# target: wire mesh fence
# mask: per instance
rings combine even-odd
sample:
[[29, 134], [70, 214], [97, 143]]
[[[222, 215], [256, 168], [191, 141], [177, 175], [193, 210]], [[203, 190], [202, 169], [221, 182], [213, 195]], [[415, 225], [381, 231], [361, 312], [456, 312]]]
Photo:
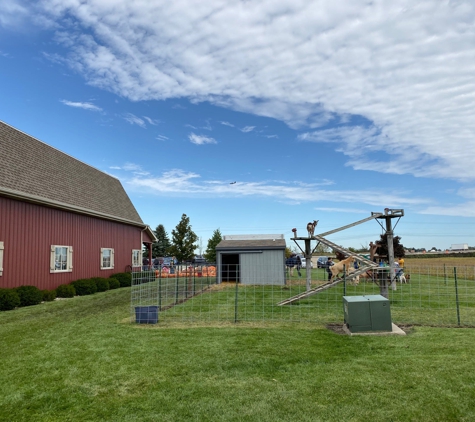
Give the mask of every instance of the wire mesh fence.
[[[221, 282], [214, 266], [176, 267], [175, 273], [165, 273], [160, 270], [134, 271], [132, 275], [131, 314], [132, 322], [137, 319], [137, 309], [152, 306], [156, 307], [161, 324], [183, 323], [276, 321], [283, 322], [309, 322], [321, 324], [343, 323], [343, 296], [380, 295], [380, 281], [364, 274], [358, 283], [343, 278], [332, 287], [325, 289], [329, 276], [324, 268], [312, 269], [309, 278], [304, 268], [291, 274], [286, 273], [284, 283], [274, 284], [263, 277], [261, 281], [246, 284], [240, 281], [241, 268], [233, 266], [234, 279]], [[475, 326], [475, 266], [428, 266], [407, 266], [404, 271], [406, 282], [398, 281], [389, 287], [388, 294], [393, 322], [397, 324], [413, 324], [444, 326]], [[298, 295], [304, 296], [287, 304], [281, 304]], [[222, 272], [229, 276], [230, 270], [221, 268]], [[266, 274], [261, 267], [255, 274]]]

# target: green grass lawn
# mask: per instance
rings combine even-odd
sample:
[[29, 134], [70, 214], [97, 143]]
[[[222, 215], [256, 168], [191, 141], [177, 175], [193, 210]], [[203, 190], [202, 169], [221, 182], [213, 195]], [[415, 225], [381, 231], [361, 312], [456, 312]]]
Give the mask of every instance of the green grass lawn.
[[[168, 324], [185, 322], [230, 322], [273, 321], [327, 323], [343, 323], [343, 312], [342, 295], [375, 295], [380, 293], [379, 287], [373, 282], [361, 282], [358, 286], [341, 283], [332, 288], [300, 300], [290, 305], [278, 306], [279, 302], [306, 291], [305, 270], [303, 270], [301, 279], [294, 275], [285, 285], [244, 285], [232, 283], [212, 284], [216, 279], [196, 278], [188, 280], [183, 278], [155, 280], [140, 286], [145, 297], [151, 292], [154, 297], [153, 304], [160, 303], [164, 310], [161, 314], [162, 323]], [[443, 271], [435, 271], [432, 267], [432, 272], [425, 269], [426, 273], [413, 273], [410, 284], [397, 284], [397, 290], [388, 289], [393, 321], [398, 324], [417, 324], [447, 326], [475, 326], [475, 282], [466, 276], [467, 272], [460, 271], [456, 289], [455, 280], [452, 273], [445, 275]], [[312, 270], [312, 288], [325, 282], [324, 269]], [[166, 307], [176, 303], [171, 309]], [[198, 292], [202, 294], [192, 295]]]
[[475, 360], [473, 353], [475, 329], [414, 327], [407, 336], [374, 337], [344, 336], [327, 329], [323, 324], [270, 321], [231, 323], [210, 323], [210, 327], [190, 326], [185, 321], [179, 326], [143, 326], [130, 323], [130, 288], [125, 288], [98, 294], [53, 302], [0, 313], [0, 421], [329, 421], [391, 420], [396, 421], [475, 420]]

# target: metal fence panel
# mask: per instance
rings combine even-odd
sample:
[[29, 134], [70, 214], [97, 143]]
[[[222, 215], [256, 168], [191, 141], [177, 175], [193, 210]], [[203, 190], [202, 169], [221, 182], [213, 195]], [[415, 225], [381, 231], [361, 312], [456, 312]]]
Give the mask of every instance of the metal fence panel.
[[[216, 267], [193, 267], [178, 267], [174, 274], [158, 271], [138, 271], [133, 273], [131, 312], [132, 316], [135, 306], [159, 305], [161, 324], [200, 322], [250, 322], [254, 321], [307, 322], [322, 324], [343, 323], [343, 296], [380, 294], [378, 280], [361, 277], [358, 284], [343, 279], [333, 287], [305, 297], [286, 305], [279, 305], [279, 303], [307, 291], [305, 269], [301, 269], [301, 276], [295, 271], [292, 276], [287, 274], [283, 284], [275, 283], [274, 276], [276, 272], [275, 266], [256, 269], [252, 284], [243, 284], [238, 281], [217, 283]], [[475, 267], [409, 266], [405, 268], [406, 283], [397, 282], [389, 291], [392, 320], [397, 324], [449, 326], [475, 326]], [[311, 289], [328, 283], [326, 270], [314, 268], [311, 273]]]

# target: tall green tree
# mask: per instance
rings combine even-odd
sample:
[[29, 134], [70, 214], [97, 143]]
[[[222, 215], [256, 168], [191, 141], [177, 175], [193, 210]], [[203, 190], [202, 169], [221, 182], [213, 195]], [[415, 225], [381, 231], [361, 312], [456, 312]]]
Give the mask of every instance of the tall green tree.
[[162, 224], [159, 224], [156, 228], [154, 232], [158, 240], [157, 242], [153, 243], [152, 247], [152, 251], [153, 257], [163, 257], [168, 256], [171, 243], [169, 239], [168, 234]]
[[207, 248], [205, 253], [204, 256], [208, 262], [216, 262], [216, 247], [222, 240], [222, 235], [219, 228], [215, 230], [214, 231], [212, 236], [208, 241]]
[[[380, 235], [380, 240], [376, 242], [378, 244], [377, 255], [388, 257], [388, 244], [387, 233]], [[397, 236], [393, 236], [393, 243], [394, 257], [405, 257], [405, 250], [404, 246], [400, 243], [401, 237]]]
[[190, 261], [193, 259], [198, 237], [192, 230], [189, 217], [185, 214], [183, 214], [180, 221], [174, 230], [172, 230], [172, 244], [169, 249], [169, 254], [175, 256], [179, 262]]

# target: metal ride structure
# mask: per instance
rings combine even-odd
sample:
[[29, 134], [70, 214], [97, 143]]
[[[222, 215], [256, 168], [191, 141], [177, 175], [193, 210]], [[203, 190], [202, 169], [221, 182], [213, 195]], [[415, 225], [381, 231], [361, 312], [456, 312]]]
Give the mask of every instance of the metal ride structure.
[[[377, 273], [380, 269], [377, 263], [356, 254], [328, 240], [324, 237], [335, 233], [375, 219], [380, 220], [385, 220], [386, 224], [385, 228], [378, 222], [385, 231], [387, 235], [388, 247], [389, 273], [389, 280], [382, 274], [378, 278], [381, 296], [388, 297], [388, 280], [394, 290], [396, 289], [395, 278], [395, 272], [390, 270], [394, 268], [394, 261], [393, 232], [392, 219], [404, 216], [404, 209], [392, 209], [386, 208], [383, 213], [372, 212], [370, 217], [358, 221], [318, 235], [313, 235], [305, 237], [298, 237], [296, 230], [292, 239], [305, 256], [306, 260], [306, 291], [278, 303], [279, 306], [290, 304], [307, 297], [317, 294], [342, 282], [345, 278], [338, 278], [311, 289], [311, 259], [313, 253], [321, 243], [331, 248], [348, 256], [352, 256], [358, 261], [360, 265], [359, 269], [347, 275], [346, 280], [350, 280], [370, 270]], [[305, 241], [305, 252], [300, 246], [298, 241]], [[312, 240], [317, 241], [316, 245], [312, 250], [311, 245]], [[387, 268], [385, 270], [387, 275]]]

